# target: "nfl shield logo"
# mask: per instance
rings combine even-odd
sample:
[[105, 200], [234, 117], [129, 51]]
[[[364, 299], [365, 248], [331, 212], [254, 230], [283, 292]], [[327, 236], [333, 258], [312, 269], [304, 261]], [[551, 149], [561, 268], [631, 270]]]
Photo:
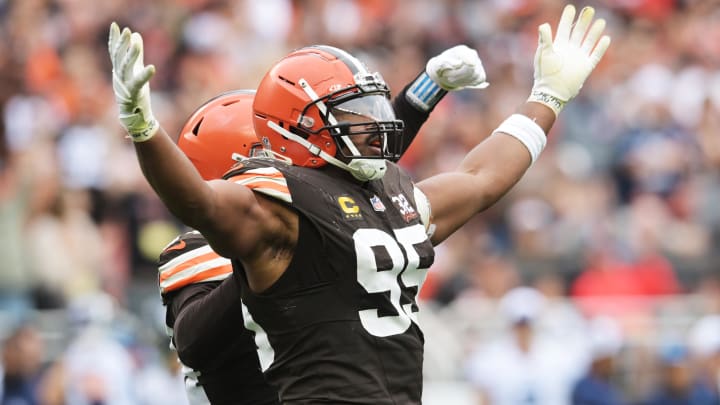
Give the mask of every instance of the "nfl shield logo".
[[374, 210], [379, 212], [383, 212], [387, 209], [386, 208], [380, 199], [377, 195], [374, 195], [370, 200], [371, 203]]

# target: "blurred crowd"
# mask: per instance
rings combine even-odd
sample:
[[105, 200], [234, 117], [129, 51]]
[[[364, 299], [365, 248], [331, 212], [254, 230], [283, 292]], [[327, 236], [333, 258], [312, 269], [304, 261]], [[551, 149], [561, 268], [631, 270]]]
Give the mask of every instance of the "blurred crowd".
[[[119, 124], [110, 81], [107, 34], [111, 20], [143, 34], [146, 60], [158, 69], [151, 83], [154, 114], [175, 137], [190, 113], [205, 100], [228, 89], [254, 88], [269, 65], [293, 48], [322, 42], [346, 49], [383, 74], [395, 93], [416, 76], [429, 58], [460, 42], [478, 49], [488, 75], [489, 88], [451, 93], [440, 103], [401, 163], [417, 180], [453, 167], [470, 147], [482, 140], [529, 95], [538, 24], [559, 18], [564, 0], [224, 0], [0, 0], [0, 338], [3, 343], [4, 403], [43, 404], [179, 404], [182, 382], [162, 329], [162, 310], [157, 290], [156, 255], [183, 227], [168, 214], [141, 175], [132, 146]], [[548, 147], [520, 183], [497, 204], [441, 245], [421, 295], [425, 306], [427, 403], [453, 395], [456, 403], [524, 403], [562, 405], [568, 397], [606, 388], [613, 403], [692, 404], [718, 403], [720, 326], [714, 316], [720, 312], [720, 178], [720, 2], [713, 0], [587, 0], [607, 22], [613, 44], [577, 99], [568, 105], [549, 136]], [[27, 402], [8, 402], [11, 394]]]

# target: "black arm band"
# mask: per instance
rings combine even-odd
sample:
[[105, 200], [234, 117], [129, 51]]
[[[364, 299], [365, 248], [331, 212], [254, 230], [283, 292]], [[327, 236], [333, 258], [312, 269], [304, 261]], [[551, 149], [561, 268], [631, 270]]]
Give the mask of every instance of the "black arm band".
[[430, 113], [441, 99], [448, 93], [435, 84], [424, 71], [423, 71], [394, 98], [392, 104], [397, 118], [404, 122], [403, 141], [402, 154], [406, 151], [429, 116]]

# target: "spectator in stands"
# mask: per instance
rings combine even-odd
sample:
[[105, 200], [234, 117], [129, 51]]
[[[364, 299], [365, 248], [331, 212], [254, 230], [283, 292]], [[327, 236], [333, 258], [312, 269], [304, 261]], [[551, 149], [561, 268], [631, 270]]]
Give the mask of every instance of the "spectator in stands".
[[720, 403], [719, 380], [720, 382], [720, 315], [716, 314], [709, 314], [703, 316], [692, 324], [688, 334], [688, 344], [689, 354], [694, 367], [697, 373], [697, 382], [705, 387], [713, 393]]
[[590, 350], [591, 359], [587, 372], [575, 385], [573, 389], [571, 403], [575, 405], [622, 405], [627, 404], [623, 397], [623, 393], [613, 380], [615, 369], [615, 361], [623, 345], [622, 333], [616, 322], [610, 318], [596, 318], [590, 322], [589, 332]]
[[107, 294], [95, 294], [76, 298], [70, 305], [70, 314], [77, 329], [76, 335], [70, 343], [61, 360], [64, 378], [65, 403], [76, 405], [129, 405], [137, 403], [132, 394], [132, 383], [135, 371], [135, 363], [126, 347], [122, 345], [114, 335], [112, 327], [118, 316], [116, 305]]
[[40, 388], [42, 377], [42, 366], [44, 354], [44, 344], [37, 330], [33, 326], [23, 325], [13, 331], [2, 346], [2, 382], [0, 392], [0, 404], [7, 405], [40, 405]]
[[660, 359], [660, 370], [661, 374], [659, 383], [641, 404], [646, 405], [715, 405], [720, 404], [720, 400], [714, 392], [695, 378], [686, 346], [681, 345], [672, 345], [661, 350]]
[[575, 353], [568, 353], [567, 348], [555, 339], [549, 339], [536, 328], [545, 304], [545, 297], [535, 289], [527, 287], [518, 287], [508, 292], [501, 300], [500, 309], [506, 320], [508, 329], [495, 340], [479, 345], [466, 364], [468, 380], [473, 384], [487, 403], [495, 405], [529, 404], [546, 405], [563, 405], [569, 403], [571, 385], [579, 376], [579, 371], [573, 360]]

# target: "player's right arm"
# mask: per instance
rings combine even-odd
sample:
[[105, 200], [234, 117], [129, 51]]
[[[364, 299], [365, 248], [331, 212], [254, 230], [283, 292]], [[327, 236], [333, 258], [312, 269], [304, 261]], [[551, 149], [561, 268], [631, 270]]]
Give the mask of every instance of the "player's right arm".
[[[244, 257], [257, 250], [263, 234], [277, 221], [271, 209], [266, 209], [250, 189], [224, 180], [204, 181], [189, 160], [177, 147], [170, 137], [160, 128], [161, 133], [144, 142], [135, 144], [137, 157], [146, 179], [173, 215], [189, 226], [202, 232], [216, 251], [225, 256], [237, 256]], [[237, 229], [244, 229], [242, 233]]]
[[[143, 44], [142, 37], [126, 28], [121, 32], [117, 24], [111, 23], [108, 46], [113, 68], [113, 87], [121, 121], [134, 143], [139, 162], [146, 179], [173, 215], [189, 226], [202, 232], [216, 251], [225, 256], [236, 256], [253, 260], [262, 255], [275, 232], [282, 233], [294, 229], [284, 221], [292, 221], [292, 217], [279, 205], [268, 200], [261, 201], [250, 189], [233, 183], [220, 180], [206, 182], [153, 116], [150, 104], [149, 82], [156, 69], [151, 65], [145, 66], [143, 60]], [[236, 229], [243, 229], [242, 234]]]

